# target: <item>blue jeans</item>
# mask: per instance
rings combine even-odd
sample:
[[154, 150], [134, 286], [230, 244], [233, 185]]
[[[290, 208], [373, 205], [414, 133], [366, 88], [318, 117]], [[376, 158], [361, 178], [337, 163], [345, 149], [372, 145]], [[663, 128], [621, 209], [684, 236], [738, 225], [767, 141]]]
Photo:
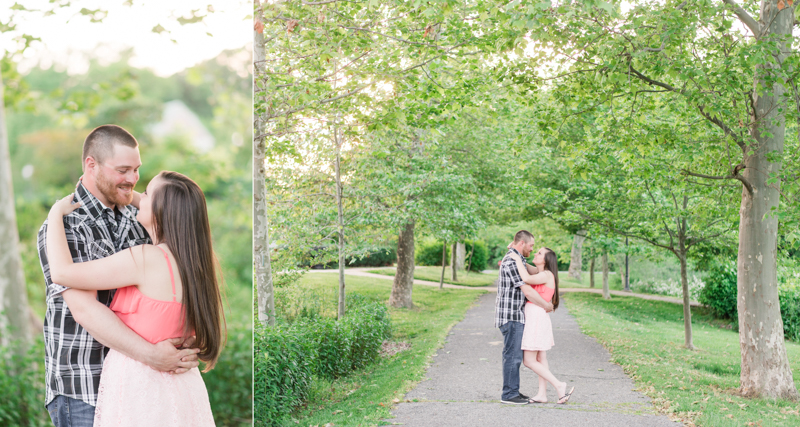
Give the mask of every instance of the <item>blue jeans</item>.
[[523, 351], [521, 348], [521, 343], [525, 324], [518, 322], [511, 321], [506, 323], [499, 328], [504, 338], [503, 357], [503, 387], [501, 399], [505, 400], [513, 398], [519, 395], [520, 379], [520, 366], [523, 360]]
[[46, 407], [53, 423], [55, 427], [92, 427], [96, 408], [82, 401], [61, 395], [57, 395]]

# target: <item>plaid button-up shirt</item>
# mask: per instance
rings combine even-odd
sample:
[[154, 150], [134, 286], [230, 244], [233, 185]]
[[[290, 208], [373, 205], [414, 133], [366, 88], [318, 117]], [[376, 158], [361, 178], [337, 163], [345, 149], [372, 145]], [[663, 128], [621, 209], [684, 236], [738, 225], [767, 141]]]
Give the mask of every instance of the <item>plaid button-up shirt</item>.
[[[45, 405], [59, 395], [81, 400], [95, 407], [103, 362], [108, 349], [94, 339], [80, 324], [76, 323], [62, 296], [62, 292], [70, 288], [52, 282], [46, 250], [47, 220], [38, 232], [38, 251], [46, 286], [46, 311], [44, 323], [46, 394]], [[84, 262], [103, 258], [130, 247], [151, 242], [147, 232], [136, 220], [137, 209], [133, 205], [117, 209], [106, 207], [79, 182], [73, 199], [81, 202], [82, 206], [63, 218], [65, 231], [73, 262]], [[111, 303], [115, 290], [97, 291], [97, 299], [107, 306]]]
[[499, 280], [497, 291], [495, 321], [495, 326], [499, 327], [510, 321], [525, 323], [524, 312], [524, 305], [526, 302], [526, 298], [520, 287], [525, 284], [520, 275], [515, 261], [507, 255], [513, 252], [518, 254], [522, 260], [523, 264], [527, 266], [526, 258], [515, 249], [511, 248], [503, 259], [500, 267]]

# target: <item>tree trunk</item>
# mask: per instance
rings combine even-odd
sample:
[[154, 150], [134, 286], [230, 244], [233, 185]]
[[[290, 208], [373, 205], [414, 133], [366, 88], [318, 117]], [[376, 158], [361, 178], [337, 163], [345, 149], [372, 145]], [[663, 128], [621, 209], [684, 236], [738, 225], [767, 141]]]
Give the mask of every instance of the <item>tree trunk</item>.
[[[275, 325], [274, 312], [274, 294], [269, 247], [269, 224], [266, 206], [265, 162], [266, 154], [266, 147], [264, 138], [257, 138], [264, 133], [265, 125], [260, 116], [256, 115], [255, 120], [253, 180], [253, 245], [255, 268], [255, 276], [258, 305], [258, 320], [263, 325]], [[256, 29], [254, 33], [254, 63], [255, 69], [254, 76], [258, 76], [265, 63], [264, 35]]]
[[[772, 174], [780, 175], [785, 133], [785, 111], [787, 107], [783, 97], [785, 90], [781, 77], [774, 83], [768, 83], [774, 63], [757, 66], [753, 94], [754, 116], [751, 131], [755, 144], [747, 147], [742, 174], [752, 188], [743, 187], [740, 214], [738, 261], [738, 313], [741, 355], [741, 394], [750, 397], [798, 399], [787, 355], [779, 304], [776, 272], [777, 262], [777, 238], [778, 220], [770, 211], [778, 206], [780, 181], [772, 184], [766, 183]], [[762, 29], [761, 39], [791, 38], [794, 16], [792, 7], [785, 11], [778, 11], [777, 0], [761, 1], [760, 25]], [[785, 42], [781, 42], [781, 54], [778, 59], [782, 64], [791, 48]], [[771, 163], [768, 158], [778, 159]]]
[[679, 253], [678, 257], [680, 262], [682, 290], [683, 294], [683, 310], [684, 318], [685, 340], [685, 346], [687, 349], [694, 350], [692, 335], [691, 310], [690, 298], [687, 274], [687, 252], [682, 237], [681, 237]]
[[628, 249], [629, 247], [628, 242], [628, 238], [626, 235], [626, 239], [625, 243], [626, 245], [625, 260], [625, 269], [624, 286], [624, 290], [627, 292], [631, 292], [630, 286], [629, 267], [629, 258]]
[[451, 260], [452, 280], [457, 282], [457, 271], [464, 270], [465, 254], [465, 244], [456, 242], [452, 246]]
[[602, 257], [602, 270], [603, 292], [603, 299], [610, 299], [609, 284], [609, 274], [608, 257], [608, 253], [604, 250]]
[[592, 257], [590, 263], [590, 288], [594, 288], [595, 286], [595, 277], [594, 273], [595, 265], [595, 257]]
[[457, 270], [461, 271], [465, 269], [466, 251], [465, 242], [458, 242], [453, 244], [453, 254], [451, 258], [452, 263], [454, 263]]
[[413, 308], [412, 298], [412, 294], [414, 267], [414, 233], [415, 221], [410, 218], [401, 230], [398, 238], [397, 261], [397, 265], [396, 272], [392, 287], [389, 303], [392, 307], [403, 308]]
[[337, 219], [338, 241], [339, 292], [338, 311], [337, 318], [342, 319], [345, 315], [345, 304], [346, 300], [345, 285], [345, 248], [343, 210], [341, 173], [340, 166], [342, 140], [337, 126], [334, 130], [334, 135], [336, 147], [335, 172], [336, 185]]
[[446, 250], [447, 246], [446, 242], [443, 242], [442, 257], [442, 265], [441, 276], [440, 280], [439, 289], [443, 289], [443, 281], [445, 273], [447, 263], [446, 262]]
[[571, 253], [571, 259], [568, 271], [568, 277], [577, 280], [580, 284], [582, 273], [582, 246], [586, 237], [586, 230], [580, 230], [574, 235]]
[[[29, 308], [23, 268], [19, 251], [19, 239], [16, 218], [10, 158], [10, 152], [3, 99], [4, 95], [2, 76], [0, 76], [0, 241], [2, 245], [0, 252], [0, 344], [7, 345], [12, 341], [16, 341], [20, 344], [18, 348], [21, 353], [27, 350], [32, 334], [29, 321]], [[4, 334], [8, 331], [9, 335]]]

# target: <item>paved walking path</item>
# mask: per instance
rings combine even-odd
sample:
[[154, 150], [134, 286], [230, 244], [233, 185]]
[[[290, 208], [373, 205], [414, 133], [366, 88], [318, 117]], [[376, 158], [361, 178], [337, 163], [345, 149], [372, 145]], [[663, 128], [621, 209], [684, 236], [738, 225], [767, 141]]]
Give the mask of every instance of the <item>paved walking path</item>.
[[[480, 297], [477, 305], [468, 310], [463, 321], [459, 323], [450, 331], [446, 344], [437, 353], [427, 371], [427, 377], [398, 404], [389, 423], [418, 427], [525, 426], [537, 425], [558, 426], [625, 426], [672, 427], [681, 425], [655, 412], [647, 397], [635, 391], [632, 380], [625, 375], [620, 366], [608, 362], [610, 355], [596, 340], [581, 333], [575, 320], [569, 313], [566, 300], [551, 316], [556, 345], [547, 353], [551, 371], [559, 379], [575, 387], [575, 392], [567, 405], [556, 405], [556, 391], [548, 386], [548, 404], [508, 405], [499, 402], [502, 386], [502, 335], [494, 325], [494, 308], [495, 294], [489, 293]], [[521, 370], [521, 391], [530, 397], [536, 393], [538, 377], [524, 366]]]
[[[682, 298], [671, 297], [660, 295], [644, 294], [614, 290], [610, 290], [610, 295], [643, 298], [641, 299], [655, 300], [683, 304]], [[348, 275], [374, 278], [388, 280], [393, 280], [395, 276], [390, 276], [368, 272], [367, 270], [379, 269], [374, 267], [361, 268], [357, 267], [345, 269], [345, 274]], [[585, 292], [589, 293], [602, 294], [602, 289], [594, 288], [565, 288], [563, 287], [559, 289], [560, 294], [567, 292]], [[496, 287], [492, 286], [480, 287], [453, 285], [445, 283], [443, 287], [453, 289], [479, 289], [486, 290], [490, 292], [496, 292]], [[439, 287], [439, 282], [414, 279], [414, 285], [434, 286]], [[309, 270], [313, 273], [338, 273], [338, 270]], [[694, 307], [702, 305], [695, 301], [690, 301], [690, 305]]]

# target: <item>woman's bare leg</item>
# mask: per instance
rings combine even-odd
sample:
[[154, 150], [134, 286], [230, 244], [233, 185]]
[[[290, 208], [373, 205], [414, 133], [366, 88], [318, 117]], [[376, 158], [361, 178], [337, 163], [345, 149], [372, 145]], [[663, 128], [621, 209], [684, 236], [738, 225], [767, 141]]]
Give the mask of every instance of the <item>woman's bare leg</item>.
[[[536, 400], [542, 402], [547, 402], [547, 398], [546, 391], [547, 383], [545, 379], [541, 376], [539, 376], [538, 385], [538, 391], [534, 398]], [[536, 360], [549, 370], [549, 366], [546, 357], [546, 351], [538, 351]]]
[[[549, 370], [545, 357], [545, 362], [541, 363], [538, 359], [538, 354], [545, 352], [524, 350], [523, 361], [524, 365], [535, 372], [540, 377], [540, 388], [539, 393], [547, 389], [541, 387], [542, 379], [553, 385], [557, 392], [559, 398], [565, 395], [567, 383], [558, 381]], [[536, 400], [540, 400], [540, 396], [537, 392]]]

